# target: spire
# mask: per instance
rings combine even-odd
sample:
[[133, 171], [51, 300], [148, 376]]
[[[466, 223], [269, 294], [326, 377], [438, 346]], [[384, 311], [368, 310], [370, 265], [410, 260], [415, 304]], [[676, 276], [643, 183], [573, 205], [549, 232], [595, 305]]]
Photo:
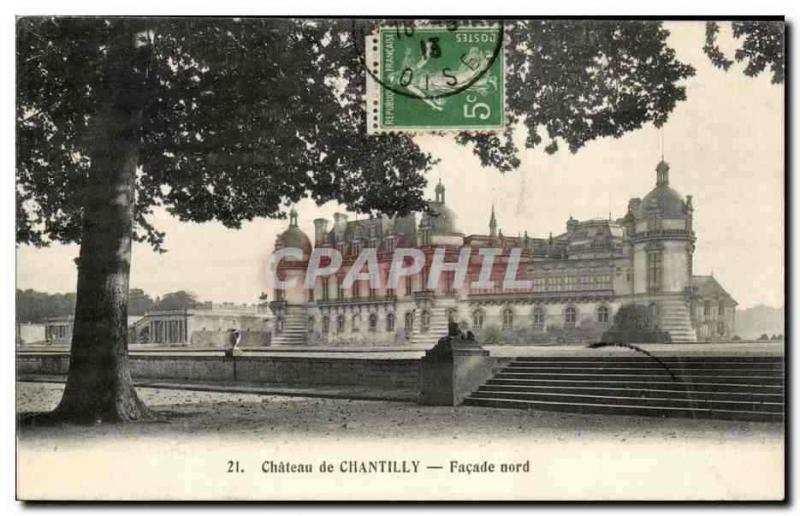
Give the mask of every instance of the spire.
[[497, 234], [497, 224], [494, 207], [494, 204], [492, 204], [491, 215], [489, 224], [490, 236], [494, 238]]
[[297, 227], [298, 225], [297, 218], [298, 214], [294, 207], [292, 207], [289, 213], [289, 226], [292, 227]]
[[437, 202], [444, 204], [445, 202], [445, 188], [441, 181], [441, 178], [439, 178], [438, 183], [435, 188], [435, 198]]
[[667, 186], [669, 183], [669, 170], [670, 168], [667, 162], [662, 159], [657, 166], [656, 170], [657, 174], [657, 186]]

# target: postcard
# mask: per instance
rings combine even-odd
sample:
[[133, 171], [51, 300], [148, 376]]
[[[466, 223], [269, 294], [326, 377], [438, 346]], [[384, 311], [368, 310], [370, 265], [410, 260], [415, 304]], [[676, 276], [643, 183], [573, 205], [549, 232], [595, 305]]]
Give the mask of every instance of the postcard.
[[751, 19], [478, 18], [104, 17], [20, 16], [16, 22], [16, 494], [22, 501], [781, 501], [786, 498], [785, 473], [785, 25], [782, 17]]

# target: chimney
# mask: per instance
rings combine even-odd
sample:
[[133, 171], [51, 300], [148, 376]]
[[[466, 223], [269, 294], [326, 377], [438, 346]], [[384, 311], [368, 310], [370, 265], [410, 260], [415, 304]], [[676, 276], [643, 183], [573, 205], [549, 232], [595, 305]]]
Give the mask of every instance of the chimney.
[[324, 218], [317, 218], [313, 221], [315, 228], [315, 245], [319, 245], [324, 243], [326, 236], [328, 224], [328, 220]]
[[334, 224], [333, 228], [336, 235], [338, 239], [343, 237], [347, 223], [348, 217], [345, 213], [334, 213]]
[[570, 217], [566, 224], [567, 232], [570, 233], [574, 232], [577, 228], [579, 222], [570, 215]]

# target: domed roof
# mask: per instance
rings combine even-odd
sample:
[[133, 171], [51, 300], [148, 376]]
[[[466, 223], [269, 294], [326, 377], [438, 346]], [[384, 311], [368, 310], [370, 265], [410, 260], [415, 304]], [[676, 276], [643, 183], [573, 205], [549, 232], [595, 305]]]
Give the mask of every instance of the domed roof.
[[461, 234], [456, 227], [456, 216], [454, 212], [442, 202], [430, 201], [429, 205], [433, 213], [429, 215], [427, 213], [423, 215], [423, 222], [431, 227], [431, 235]]
[[310, 239], [302, 230], [295, 226], [291, 226], [277, 237], [282, 248], [291, 247], [303, 249], [304, 253], [310, 254], [312, 246]]
[[655, 188], [642, 199], [640, 210], [640, 217], [645, 218], [651, 211], [655, 211], [661, 218], [670, 219], [678, 219], [685, 218], [686, 214], [684, 202], [680, 195], [673, 189], [666, 185], [662, 185]]
[[297, 248], [302, 249], [306, 257], [310, 256], [312, 248], [311, 242], [308, 236], [298, 227], [296, 210], [292, 208], [289, 214], [289, 228], [279, 235], [276, 240], [276, 248]]
[[680, 194], [669, 186], [668, 178], [669, 166], [663, 159], [658, 165], [657, 170], [657, 186], [644, 197], [639, 208], [639, 218], [645, 218], [651, 213], [657, 214], [660, 218], [669, 219], [681, 219], [686, 217], [686, 205]]

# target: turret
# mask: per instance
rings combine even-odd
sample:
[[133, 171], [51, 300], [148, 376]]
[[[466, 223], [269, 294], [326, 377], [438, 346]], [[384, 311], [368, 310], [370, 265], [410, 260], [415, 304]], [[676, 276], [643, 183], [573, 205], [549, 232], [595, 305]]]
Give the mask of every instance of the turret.
[[443, 204], [445, 203], [445, 188], [440, 179], [439, 179], [438, 183], [435, 188], [435, 198], [436, 202]]
[[662, 159], [658, 164], [656, 169], [657, 175], [657, 186], [669, 186], [669, 170], [670, 168], [667, 162]]

